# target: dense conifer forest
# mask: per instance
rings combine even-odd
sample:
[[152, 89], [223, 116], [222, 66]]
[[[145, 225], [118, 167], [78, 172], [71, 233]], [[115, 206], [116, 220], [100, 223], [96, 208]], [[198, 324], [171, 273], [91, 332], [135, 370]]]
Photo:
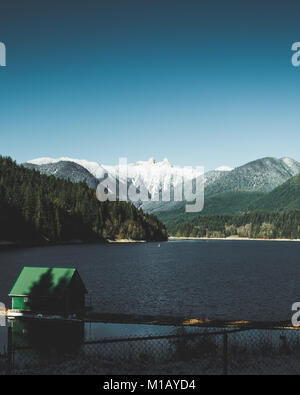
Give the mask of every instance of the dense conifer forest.
[[198, 216], [188, 221], [173, 221], [166, 225], [170, 235], [174, 236], [195, 237], [225, 237], [234, 236], [254, 238], [262, 238], [266, 239], [277, 238], [300, 239], [300, 210], [294, 210], [290, 211], [258, 212], [251, 212], [243, 214], [227, 215]]
[[167, 240], [167, 233], [164, 226], [152, 215], [146, 215], [131, 204], [126, 202], [108, 202], [100, 203], [96, 198], [95, 190], [90, 188], [84, 183], [73, 183], [68, 180], [57, 179], [53, 176], [43, 175], [36, 171], [18, 165], [10, 158], [0, 156], [0, 240], [37, 244], [48, 243], [56, 243], [74, 240], [91, 241], [103, 241], [109, 239], [157, 240]]

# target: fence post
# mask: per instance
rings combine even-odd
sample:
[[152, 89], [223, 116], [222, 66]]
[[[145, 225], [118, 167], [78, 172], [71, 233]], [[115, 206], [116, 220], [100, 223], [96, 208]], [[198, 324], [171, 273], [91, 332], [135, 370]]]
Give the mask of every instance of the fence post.
[[8, 332], [7, 351], [7, 374], [10, 375], [11, 375], [12, 371], [13, 359], [13, 351], [12, 332], [12, 328], [10, 325], [8, 328]]
[[225, 332], [223, 335], [223, 374], [226, 375], [228, 374], [228, 334]]

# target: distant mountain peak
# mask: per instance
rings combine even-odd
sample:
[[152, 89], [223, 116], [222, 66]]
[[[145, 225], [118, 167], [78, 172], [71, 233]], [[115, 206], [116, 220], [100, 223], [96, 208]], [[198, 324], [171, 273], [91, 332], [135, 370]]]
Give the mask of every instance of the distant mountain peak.
[[82, 159], [75, 159], [67, 157], [62, 157], [57, 159], [45, 157], [40, 157], [42, 158], [38, 158], [25, 162], [27, 163], [41, 166], [42, 165], [52, 164], [60, 162], [73, 162], [83, 167], [87, 170], [95, 177], [99, 179], [103, 178], [106, 172], [106, 171], [100, 164], [96, 162], [92, 162]]
[[[46, 160], [47, 163], [41, 164], [32, 163], [32, 161], [23, 164], [24, 167], [37, 170], [42, 173], [48, 175], [48, 176], [53, 175], [58, 178], [68, 179], [74, 182], [81, 182], [85, 181], [91, 188], [95, 188], [98, 184], [98, 179], [91, 174], [87, 169], [77, 163], [73, 161], [54, 161]], [[33, 160], [33, 162], [41, 163], [43, 161], [37, 160]]]
[[215, 169], [215, 171], [230, 171], [234, 170], [234, 169], [228, 166], [224, 165], [221, 166]]
[[264, 157], [247, 163], [238, 167], [231, 171], [226, 173], [223, 172], [221, 176], [209, 185], [206, 188], [206, 196], [212, 195], [229, 191], [268, 192], [282, 184], [295, 175], [300, 173], [300, 163], [292, 159], [288, 158], [279, 159], [272, 157]]
[[293, 159], [294, 158], [287, 157], [283, 157], [279, 159], [282, 161], [287, 163], [291, 163], [298, 162]]
[[128, 165], [133, 166], [153, 166], [157, 167], [166, 166], [171, 167], [171, 165], [168, 159], [166, 158], [165, 158], [161, 161], [156, 161], [156, 160], [153, 156], [146, 161], [138, 161], [135, 163], [131, 163]]
[[40, 166], [41, 165], [45, 165], [59, 162], [61, 160], [59, 159], [55, 159], [47, 157], [40, 157], [42, 158], [38, 158], [27, 161], [26, 163], [32, 164]]

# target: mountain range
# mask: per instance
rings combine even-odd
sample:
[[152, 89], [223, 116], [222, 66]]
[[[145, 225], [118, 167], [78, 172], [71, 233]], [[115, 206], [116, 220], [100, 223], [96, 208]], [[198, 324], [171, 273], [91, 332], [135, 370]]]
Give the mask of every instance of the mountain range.
[[[266, 157], [245, 164], [234, 169], [223, 166], [204, 174], [205, 190], [205, 206], [201, 215], [227, 214], [240, 213], [256, 210], [279, 210], [300, 208], [300, 199], [298, 195], [300, 188], [300, 163], [294, 159]], [[201, 176], [201, 170], [172, 166], [167, 159], [157, 162], [152, 158], [147, 161], [141, 161], [127, 165], [128, 176], [127, 183], [137, 188], [145, 187], [151, 197], [160, 195], [168, 189], [170, 184], [176, 187], [181, 181], [182, 174], [189, 180]], [[74, 182], [85, 181], [90, 187], [95, 188], [99, 182], [105, 179], [109, 182], [118, 176], [120, 169], [122, 172], [122, 165], [114, 166], [108, 166], [83, 160], [68, 158], [53, 159], [49, 158], [41, 158], [27, 161], [24, 166], [33, 168], [44, 174], [51, 175], [61, 178], [69, 179]], [[139, 201], [134, 204], [142, 208], [145, 212], [157, 214], [160, 219], [167, 222], [172, 219], [183, 217], [198, 215], [185, 213], [185, 202], [143, 202]], [[126, 180], [120, 177], [119, 182], [123, 184]]]

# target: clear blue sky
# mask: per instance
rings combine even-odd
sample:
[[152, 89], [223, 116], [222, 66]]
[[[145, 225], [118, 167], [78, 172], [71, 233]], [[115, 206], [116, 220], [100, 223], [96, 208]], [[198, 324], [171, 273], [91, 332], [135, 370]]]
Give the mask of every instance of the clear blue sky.
[[153, 156], [159, 160], [167, 157], [171, 163], [179, 165], [204, 165], [207, 170], [225, 164], [233, 167], [263, 156], [290, 156], [300, 161], [300, 69], [291, 65], [291, 44], [300, 40], [300, 1], [168, 0], [45, 1], [3, 0], [0, 6], [0, 40], [7, 45], [7, 68], [0, 68], [0, 120], [1, 142], [0, 154], [11, 156], [19, 162], [42, 156], [83, 158], [107, 164], [116, 164], [119, 157], [128, 157], [129, 161], [145, 160]]

